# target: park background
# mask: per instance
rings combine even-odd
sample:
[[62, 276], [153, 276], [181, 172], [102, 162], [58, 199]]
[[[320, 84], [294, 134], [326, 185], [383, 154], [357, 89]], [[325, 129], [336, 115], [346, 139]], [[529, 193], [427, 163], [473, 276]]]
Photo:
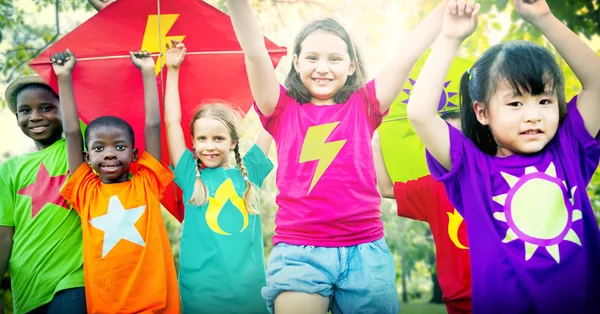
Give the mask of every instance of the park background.
[[[303, 24], [317, 17], [332, 16], [341, 20], [357, 40], [367, 65], [369, 78], [374, 77], [396, 52], [403, 37], [421, 21], [440, 1], [432, 0], [251, 0], [265, 36], [279, 45], [291, 48], [295, 36]], [[96, 13], [86, 0], [0, 0], [0, 90], [2, 94], [10, 81], [23, 75], [33, 73], [28, 63], [46, 48]], [[395, 258], [398, 292], [402, 304], [401, 313], [444, 313], [435, 267], [435, 250], [428, 224], [396, 217], [394, 201], [383, 199], [381, 208], [386, 240]], [[554, 50], [538, 31], [518, 18], [509, 0], [483, 0], [478, 29], [461, 47], [458, 56], [473, 61], [491, 45], [507, 40], [531, 40]], [[600, 52], [600, 8], [597, 0], [546, 0], [554, 14], [576, 32], [596, 51]], [[14, 156], [34, 150], [33, 142], [20, 132], [14, 116], [6, 107], [3, 97], [0, 101], [0, 163]], [[260, 192], [260, 203], [266, 258], [272, 248], [271, 240], [277, 208], [275, 201], [276, 191], [274, 170], [266, 180]], [[246, 150], [261, 128], [256, 114], [251, 110], [245, 118], [242, 150]], [[178, 261], [181, 226], [174, 218], [164, 214], [176, 262]], [[600, 222], [600, 171], [597, 171], [588, 189], [597, 218]], [[580, 86], [567, 65], [557, 55], [566, 77], [567, 98], [576, 94]], [[4, 302], [6, 313], [12, 313], [9, 275], [5, 274], [0, 286], [0, 297]], [[402, 117], [402, 104], [396, 102], [392, 116], [385, 119], [383, 127], [393, 128], [393, 124], [407, 123]], [[290, 56], [282, 59], [277, 69], [281, 83], [290, 68]], [[210, 4], [227, 13], [225, 0], [206, 0]], [[269, 156], [276, 165], [276, 151], [272, 149]], [[130, 47], [134, 51], [140, 47]]]

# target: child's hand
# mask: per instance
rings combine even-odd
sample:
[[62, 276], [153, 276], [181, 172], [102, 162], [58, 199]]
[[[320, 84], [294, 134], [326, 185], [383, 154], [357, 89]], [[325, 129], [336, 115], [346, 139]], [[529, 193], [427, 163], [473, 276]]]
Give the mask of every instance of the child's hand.
[[136, 52], [134, 52], [130, 51], [130, 57], [132, 62], [136, 67], [142, 71], [146, 70], [154, 72], [155, 67], [155, 63], [151, 55], [148, 51], [144, 50], [140, 50]]
[[68, 49], [66, 51], [62, 52], [55, 53], [51, 56], [50, 60], [52, 64], [53, 69], [57, 77], [57, 78], [66, 77], [70, 76], [76, 64], [76, 59], [73, 53]]
[[441, 33], [448, 38], [455, 39], [462, 41], [472, 34], [476, 29], [478, 22], [478, 14], [480, 7], [480, 3], [474, 3], [474, 0], [449, 0], [445, 14]]
[[551, 14], [550, 9], [546, 1], [542, 0], [513, 0], [513, 4], [518, 14], [524, 19], [530, 23], [534, 23], [542, 18]]
[[178, 69], [185, 57], [186, 49], [184, 44], [176, 40], [171, 40], [171, 45], [168, 43], [166, 43], [167, 52], [166, 50], [166, 64], [168, 68]]

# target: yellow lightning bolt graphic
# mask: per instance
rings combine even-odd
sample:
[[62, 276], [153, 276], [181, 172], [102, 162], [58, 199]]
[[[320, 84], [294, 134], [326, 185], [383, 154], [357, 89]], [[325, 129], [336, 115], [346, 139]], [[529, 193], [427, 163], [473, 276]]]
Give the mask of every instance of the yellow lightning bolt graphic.
[[463, 221], [463, 218], [457, 210], [455, 209], [453, 213], [448, 212], [449, 219], [448, 230], [448, 234], [451, 240], [458, 248], [463, 249], [468, 249], [468, 247], [464, 246], [460, 241], [458, 238], [458, 232], [459, 228]]
[[[166, 36], [178, 18], [180, 14], [162, 14], [159, 21], [159, 15], [149, 15], [147, 21], [142, 44], [142, 50], [146, 50], [152, 53], [157, 53], [159, 52], [164, 54], [166, 51], [165, 43], [169, 43], [171, 39], [182, 41], [185, 37], [185, 35], [177, 36]], [[160, 60], [157, 60], [155, 70], [156, 76], [160, 72], [161, 68], [165, 63], [166, 57], [163, 55]]]
[[222, 183], [216, 191], [214, 197], [209, 197], [208, 207], [205, 216], [208, 225], [214, 232], [225, 235], [232, 235], [226, 232], [221, 229], [218, 223], [218, 217], [221, 211], [228, 200], [239, 210], [243, 217], [244, 223], [240, 232], [246, 228], [248, 224], [248, 213], [244, 201], [237, 193], [231, 179], [228, 179]]
[[299, 162], [302, 163], [317, 160], [318, 162], [308, 193], [310, 193], [313, 188], [318, 181], [345, 144], [347, 140], [342, 140], [326, 143], [326, 141], [331, 133], [337, 126], [340, 122], [331, 123], [310, 127], [307, 131], [302, 148]]

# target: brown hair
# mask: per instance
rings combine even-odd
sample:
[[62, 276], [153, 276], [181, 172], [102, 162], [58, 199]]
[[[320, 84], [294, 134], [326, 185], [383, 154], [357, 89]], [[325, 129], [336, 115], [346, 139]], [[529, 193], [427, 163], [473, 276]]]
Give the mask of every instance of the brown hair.
[[[194, 135], [194, 123], [201, 118], [211, 118], [222, 122], [228, 130], [232, 140], [238, 142], [233, 150], [235, 154], [236, 163], [246, 183], [246, 188], [242, 197], [244, 201], [248, 213], [253, 214], [260, 214], [255, 206], [256, 189], [249, 179], [247, 171], [240, 154], [239, 149], [239, 138], [240, 140], [239, 127], [242, 120], [240, 110], [222, 101], [214, 101], [210, 103], [202, 105], [192, 118], [190, 124], [190, 130], [193, 137]], [[194, 186], [193, 194], [188, 203], [196, 206], [200, 206], [206, 203], [208, 199], [208, 190], [201, 178], [202, 166], [201, 160], [197, 156], [196, 160], [197, 164], [197, 177]]]
[[[346, 43], [349, 56], [351, 61], [355, 61], [356, 69], [354, 73], [348, 77], [343, 87], [334, 95], [333, 100], [337, 103], [342, 104], [346, 102], [352, 93], [358, 90], [366, 84], [367, 72], [363, 59], [355, 43], [350, 35], [347, 31], [339, 22], [332, 18], [323, 18], [311, 22], [303, 27], [294, 40], [293, 54], [299, 57], [301, 50], [301, 44], [312, 33], [318, 31], [330, 33], [337, 36]], [[301, 104], [311, 102], [312, 96], [299, 77], [298, 73], [295, 69], [292, 60], [292, 66], [285, 81], [285, 85], [289, 96], [294, 98]]]

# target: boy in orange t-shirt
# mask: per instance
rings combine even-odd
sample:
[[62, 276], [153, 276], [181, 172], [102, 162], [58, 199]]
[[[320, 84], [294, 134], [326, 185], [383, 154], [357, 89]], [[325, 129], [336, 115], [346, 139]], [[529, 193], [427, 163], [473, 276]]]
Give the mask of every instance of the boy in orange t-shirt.
[[173, 178], [172, 172], [157, 160], [160, 155], [160, 118], [153, 60], [147, 52], [130, 53], [132, 62], [141, 70], [144, 84], [145, 126], [146, 152], [142, 153], [137, 166], [137, 172], [130, 178], [130, 163], [138, 161], [138, 152], [134, 145], [134, 134], [131, 126], [120, 118], [107, 116], [95, 119], [87, 127], [85, 134], [86, 151], [82, 155], [83, 145], [73, 91], [71, 74], [76, 62], [73, 54], [69, 50], [53, 55], [51, 59], [59, 84], [60, 102], [67, 148], [68, 163], [71, 176], [61, 191], [62, 195], [80, 215], [82, 224], [84, 260], [84, 273], [87, 307], [88, 313], [180, 313], [180, 303], [175, 268], [168, 237], [161, 213], [159, 201], [164, 190]]

